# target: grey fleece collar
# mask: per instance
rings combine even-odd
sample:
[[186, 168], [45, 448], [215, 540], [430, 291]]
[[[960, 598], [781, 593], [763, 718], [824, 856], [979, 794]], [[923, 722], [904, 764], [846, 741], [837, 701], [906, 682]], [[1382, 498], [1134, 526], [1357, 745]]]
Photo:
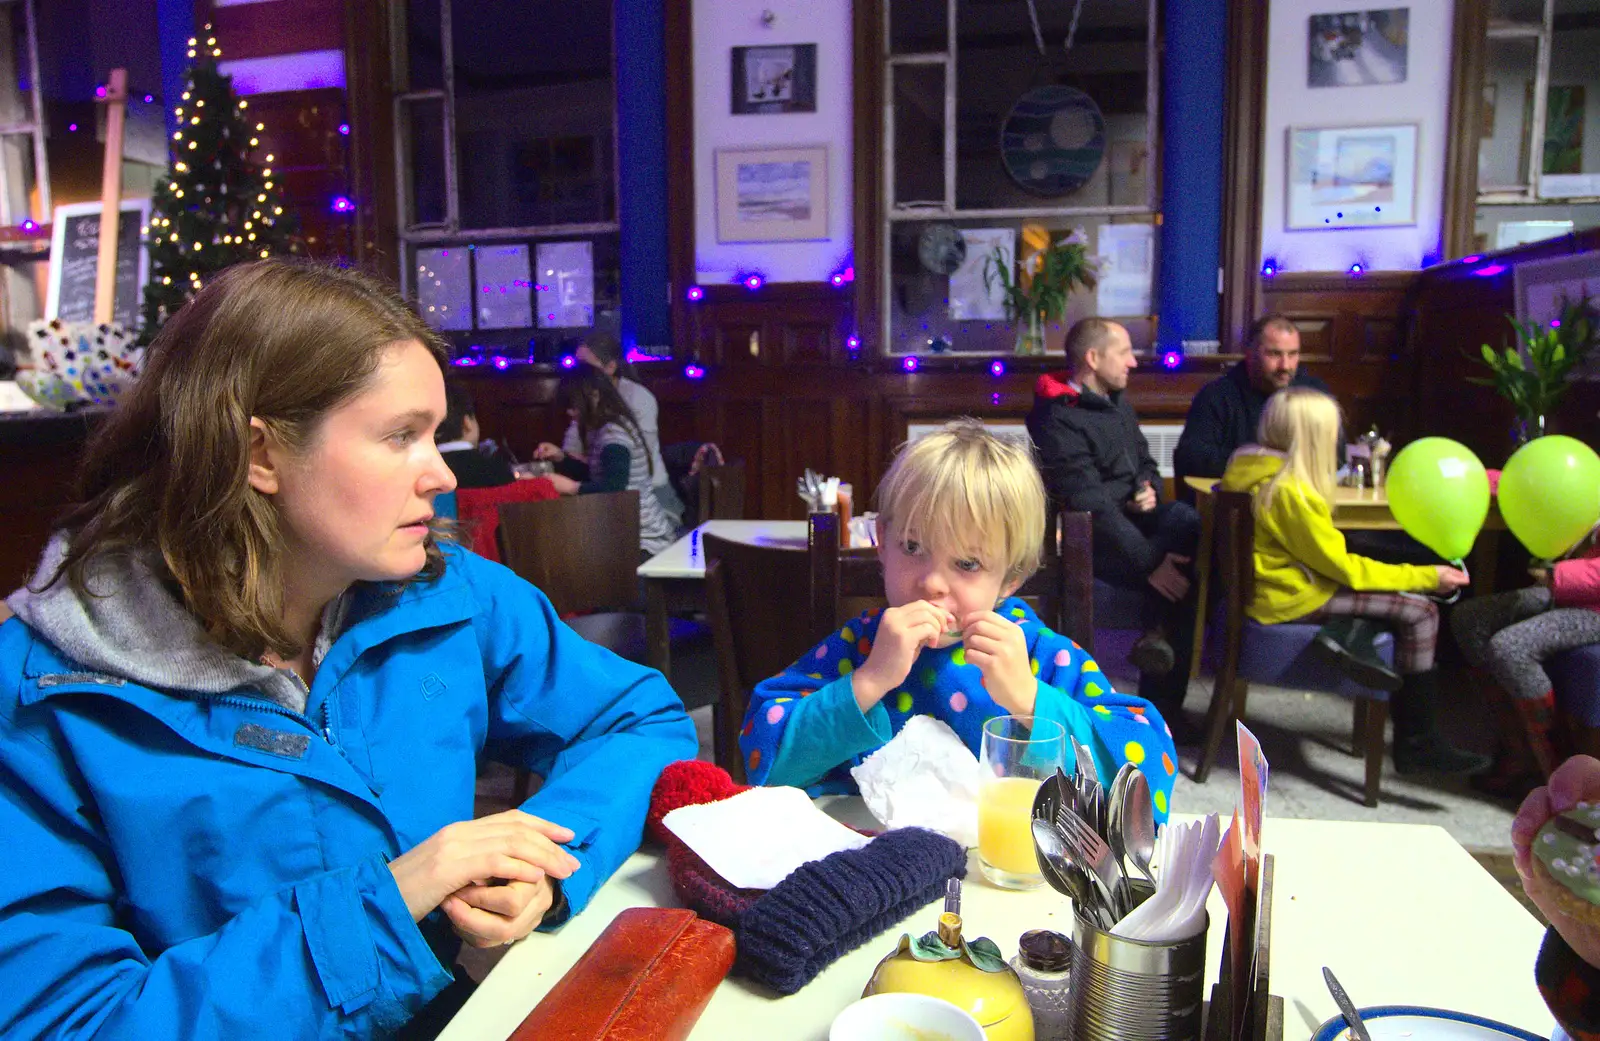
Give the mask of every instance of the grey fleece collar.
[[[167, 693], [211, 695], [239, 692], [257, 694], [296, 712], [305, 711], [307, 692], [292, 672], [249, 661], [214, 643], [197, 621], [168, 590], [145, 559], [132, 555], [101, 556], [90, 564], [87, 584], [96, 596], [80, 596], [65, 579], [38, 593], [31, 591], [54, 574], [66, 551], [66, 537], [58, 533], [46, 547], [33, 580], [7, 597], [6, 603], [20, 619], [67, 657], [88, 668]], [[349, 602], [348, 593], [327, 605], [313, 656], [318, 664], [342, 627]]]

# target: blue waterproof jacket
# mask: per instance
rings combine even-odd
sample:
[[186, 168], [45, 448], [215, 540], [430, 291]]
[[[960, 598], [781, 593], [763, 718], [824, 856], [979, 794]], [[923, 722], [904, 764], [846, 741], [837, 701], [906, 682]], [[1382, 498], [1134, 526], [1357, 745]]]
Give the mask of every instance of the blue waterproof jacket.
[[447, 571], [438, 581], [393, 587], [356, 587], [345, 624], [320, 663], [303, 715], [256, 696], [154, 689], [74, 663], [19, 619], [0, 628], [0, 1037], [113, 1039], [368, 1038], [389, 1036], [452, 979], [446, 967], [458, 945], [439, 911], [415, 925], [385, 864], [445, 826], [473, 816], [475, 766], [483, 755], [532, 770], [547, 780], [522, 809], [574, 830], [568, 849], [582, 865], [562, 887], [573, 914], [639, 844], [652, 784], [666, 763], [696, 755], [696, 734], [679, 700], [661, 675], [587, 642], [558, 620], [545, 596], [505, 568], [449, 547]]

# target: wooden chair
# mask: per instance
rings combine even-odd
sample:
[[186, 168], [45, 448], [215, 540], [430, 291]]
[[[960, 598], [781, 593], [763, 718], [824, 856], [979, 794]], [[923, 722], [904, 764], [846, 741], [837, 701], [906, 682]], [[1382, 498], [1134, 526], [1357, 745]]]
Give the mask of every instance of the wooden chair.
[[699, 497], [697, 517], [700, 522], [713, 519], [744, 519], [745, 470], [743, 460], [734, 460], [723, 465], [702, 467], [697, 476]]
[[706, 533], [702, 543], [707, 564], [705, 578], [708, 614], [716, 650], [719, 696], [713, 710], [714, 760], [742, 783], [745, 770], [737, 739], [751, 689], [761, 680], [783, 671], [822, 638], [812, 630], [806, 608], [810, 563], [806, 551], [734, 542]]
[[[1213, 510], [1214, 537], [1212, 575], [1221, 587], [1218, 609], [1212, 613], [1217, 629], [1209, 643], [1220, 648], [1213, 693], [1207, 715], [1205, 744], [1194, 780], [1205, 783], [1222, 743], [1230, 737], [1233, 721], [1244, 716], [1250, 681], [1335, 694], [1354, 701], [1353, 754], [1365, 756], [1364, 804], [1377, 806], [1384, 753], [1384, 736], [1389, 693], [1361, 686], [1308, 652], [1321, 624], [1292, 622], [1269, 625], [1257, 623], [1245, 614], [1254, 588], [1254, 524], [1251, 495], [1240, 492], [1216, 492]], [[1392, 664], [1394, 646], [1392, 634], [1383, 633], [1376, 642], [1379, 654]]]
[[[1093, 577], [1093, 515], [1083, 511], [1063, 511], [1052, 520], [1058, 525], [1059, 536], [1053, 539], [1047, 530], [1047, 543], [1055, 542], [1068, 572], [1069, 593], [1066, 602], [1072, 615], [1068, 632], [1082, 634], [1071, 637], [1093, 655], [1096, 649], [1095, 629], [1146, 631], [1160, 622], [1164, 614], [1164, 602], [1151, 590], [1135, 590], [1113, 585]], [[1086, 610], [1086, 616], [1077, 618], [1077, 612]]]
[[[501, 503], [498, 507], [499, 521], [496, 533], [501, 559], [509, 568], [544, 592], [556, 610], [578, 634], [631, 660], [644, 661], [644, 617], [635, 610], [638, 599], [639, 491], [566, 496], [542, 501]], [[520, 804], [529, 796], [531, 773], [519, 767], [515, 774], [513, 802]]]
[[[835, 630], [853, 610], [840, 608], [847, 601], [873, 601], [882, 604], [884, 596], [882, 573], [876, 550], [841, 550], [839, 515], [820, 513], [811, 515], [808, 545], [811, 567], [811, 629], [818, 640]], [[1032, 604], [1043, 623], [1075, 641], [1087, 649], [1092, 648], [1093, 605], [1092, 600], [1092, 570], [1083, 563], [1085, 547], [1076, 521], [1066, 520], [1063, 530], [1070, 533], [1057, 544], [1048, 537], [1041, 566], [1016, 594]]]

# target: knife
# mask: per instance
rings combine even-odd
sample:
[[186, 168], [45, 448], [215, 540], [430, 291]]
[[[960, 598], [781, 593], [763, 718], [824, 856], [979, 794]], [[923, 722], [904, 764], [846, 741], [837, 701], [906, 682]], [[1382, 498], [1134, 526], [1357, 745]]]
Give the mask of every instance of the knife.
[[1355, 1006], [1337, 979], [1328, 967], [1324, 966], [1322, 970], [1323, 976], [1329, 991], [1350, 1029], [1350, 1034], [1354, 1041], [1372, 1041], [1371, 1035], [1367, 1030]]

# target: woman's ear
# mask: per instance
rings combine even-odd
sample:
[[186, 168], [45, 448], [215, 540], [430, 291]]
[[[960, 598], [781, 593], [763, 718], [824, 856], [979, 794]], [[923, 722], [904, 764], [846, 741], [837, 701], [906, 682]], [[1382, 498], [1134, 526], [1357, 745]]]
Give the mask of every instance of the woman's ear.
[[248, 481], [255, 490], [266, 495], [276, 494], [280, 490], [283, 455], [280, 445], [260, 418], [252, 417], [250, 421], [250, 448], [248, 474]]

